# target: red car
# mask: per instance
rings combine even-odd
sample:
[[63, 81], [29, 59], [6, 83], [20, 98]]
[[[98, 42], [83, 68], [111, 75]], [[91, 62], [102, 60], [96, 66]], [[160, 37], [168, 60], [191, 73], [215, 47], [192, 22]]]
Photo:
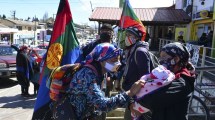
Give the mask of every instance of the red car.
[[44, 54], [45, 54], [47, 50], [46, 49], [34, 48], [31, 50], [30, 51], [30, 55], [36, 59], [36, 62], [40, 63], [42, 59]]
[[3, 77], [8, 77], [8, 78], [12, 76], [15, 76], [16, 70], [16, 57], [17, 51], [15, 51], [15, 49], [8, 45], [0, 45], [0, 78]]
[[48, 42], [44, 42], [46, 43], [42, 43], [37, 46], [38, 48], [43, 49], [47, 49], [49, 44]]

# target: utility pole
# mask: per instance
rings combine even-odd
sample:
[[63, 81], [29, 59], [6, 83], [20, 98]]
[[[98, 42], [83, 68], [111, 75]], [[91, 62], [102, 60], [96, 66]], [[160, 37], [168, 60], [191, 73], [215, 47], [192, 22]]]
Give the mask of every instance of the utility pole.
[[[212, 48], [214, 48], [215, 46], [215, 0], [213, 4], [214, 8], [212, 9], [214, 9], [213, 14], [213, 20], [214, 24], [213, 35], [212, 44]], [[212, 56], [215, 57], [215, 50], [212, 50]]]
[[34, 23], [35, 23], [34, 26], [35, 24], [34, 29], [34, 44], [35, 46], [36, 38], [36, 16], [35, 14]]
[[15, 19], [16, 11], [14, 10], [15, 11], [11, 11], [11, 14], [13, 15], [11, 15], [15, 21]]
[[123, 8], [123, 7], [125, 0], [119, 0], [119, 7], [122, 8]]
[[[93, 13], [93, 11], [92, 2], [90, 0], [91, 9]], [[95, 20], [94, 22], [95, 28], [95, 32], [97, 32]]]
[[54, 23], [56, 14], [53, 14], [53, 25]]

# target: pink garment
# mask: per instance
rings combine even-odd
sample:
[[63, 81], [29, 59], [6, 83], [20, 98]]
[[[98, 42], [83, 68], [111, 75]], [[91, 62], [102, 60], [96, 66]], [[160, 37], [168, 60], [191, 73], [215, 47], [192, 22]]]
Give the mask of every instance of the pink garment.
[[[154, 91], [171, 83], [175, 78], [175, 77], [174, 73], [173, 73], [165, 68], [164, 66], [160, 65], [159, 66], [152, 70], [152, 72], [150, 74], [142, 76], [140, 80], [142, 80], [146, 82], [143, 88], [141, 88], [141, 90], [136, 95], [137, 99], [144, 99], [144, 96]], [[150, 110], [142, 106], [136, 102], [135, 103], [134, 109], [140, 112], [141, 113], [145, 113], [149, 111]]]

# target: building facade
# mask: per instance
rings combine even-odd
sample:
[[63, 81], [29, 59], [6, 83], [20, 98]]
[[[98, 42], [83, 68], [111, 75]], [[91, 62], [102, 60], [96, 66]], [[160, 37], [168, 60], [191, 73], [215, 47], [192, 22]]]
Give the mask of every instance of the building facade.
[[[29, 39], [33, 40], [35, 38], [36, 32], [35, 34], [35, 29], [38, 23], [34, 22], [20, 20], [6, 19], [1, 19], [0, 21], [3, 25], [7, 26], [12, 29], [18, 29], [18, 31], [16, 32], [11, 33], [10, 37], [7, 39], [11, 42], [9, 43], [16, 44], [22, 44], [18, 42], [20, 41], [19, 40], [23, 39], [23, 41], [25, 40], [29, 40]], [[6, 32], [5, 34], [2, 34], [2, 36], [8, 36]], [[27, 43], [28, 45], [28, 42]]]
[[12, 39], [14, 38], [14, 34], [18, 32], [18, 29], [16, 28], [11, 28], [0, 23], [0, 41], [1, 43], [5, 43], [10, 44], [11, 41], [9, 40]]
[[176, 9], [183, 9], [192, 19], [191, 23], [187, 26], [188, 32], [188, 33], [187, 37], [191, 40], [195, 40], [195, 41], [199, 40], [199, 39], [203, 33], [207, 34], [211, 31], [214, 31], [214, 22], [213, 18], [214, 10], [214, 0], [176, 0]]

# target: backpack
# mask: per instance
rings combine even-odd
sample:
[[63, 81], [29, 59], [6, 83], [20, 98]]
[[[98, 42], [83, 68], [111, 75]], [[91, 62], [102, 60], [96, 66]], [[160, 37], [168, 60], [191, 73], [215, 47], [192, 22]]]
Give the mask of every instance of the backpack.
[[[52, 113], [52, 120], [77, 120], [77, 117], [75, 111], [75, 106], [73, 106], [70, 102], [70, 94], [66, 92], [68, 91], [70, 87], [70, 83], [74, 74], [84, 66], [79, 63], [74, 63], [76, 64], [69, 64], [57, 67], [58, 68], [53, 69], [48, 80], [47, 81], [46, 85], [50, 90], [49, 94], [50, 98], [52, 101], [50, 105], [50, 109]], [[93, 70], [95, 74], [99, 75], [98, 74], [95, 68], [91, 65], [86, 64], [85, 66]]]
[[[152, 53], [153, 52], [148, 51], [150, 59], [150, 70], [152, 70], [157, 67], [159, 66], [157, 65], [161, 65], [160, 64], [157, 57]], [[139, 47], [144, 46], [146, 46], [142, 44], [138, 44], [134, 50], [134, 58], [136, 63], [137, 63], [136, 56], [136, 49]]]
[[57, 67], [54, 69], [52, 71], [48, 80], [47, 81], [46, 85], [50, 90], [49, 95], [51, 100], [55, 101], [59, 101], [61, 99], [65, 96], [66, 92], [69, 88], [69, 85], [71, 80], [73, 76], [82, 66], [80, 63], [75, 63], [77, 64], [69, 64]]
[[82, 65], [79, 63], [75, 63], [77, 64], [69, 64], [57, 67], [54, 69], [52, 71], [48, 80], [47, 81], [46, 86], [50, 89], [49, 94], [50, 98], [52, 101], [50, 105], [50, 109], [52, 113], [52, 120], [62, 120], [64, 119], [77, 120], [74, 106], [71, 105], [69, 101], [69, 94], [65, 92], [69, 89], [70, 82], [73, 76], [78, 70], [82, 68]]

